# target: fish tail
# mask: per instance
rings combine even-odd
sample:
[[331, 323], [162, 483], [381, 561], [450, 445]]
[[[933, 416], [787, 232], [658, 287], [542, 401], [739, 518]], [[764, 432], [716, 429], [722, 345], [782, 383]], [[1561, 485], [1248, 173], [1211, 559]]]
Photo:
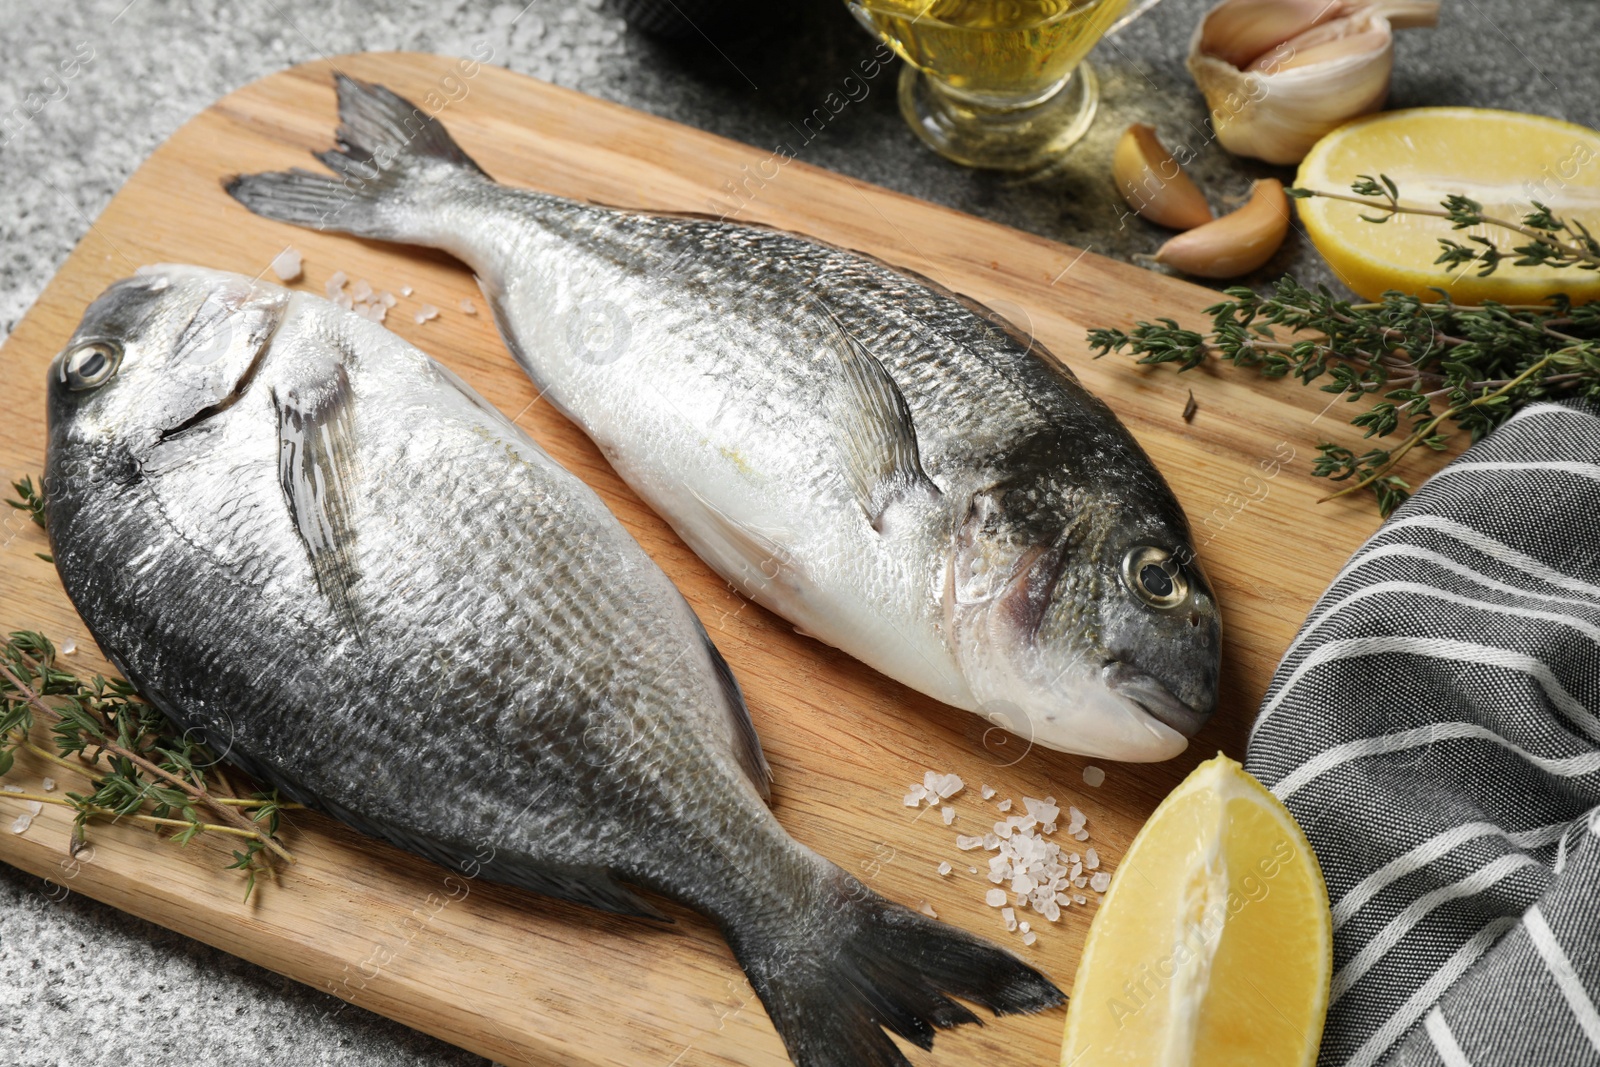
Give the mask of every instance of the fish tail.
[[882, 898], [849, 874], [831, 865], [804, 905], [806, 914], [745, 929], [727, 928], [728, 939], [797, 1067], [907, 1067], [907, 1060], [885, 1033], [886, 1029], [927, 1050], [937, 1029], [982, 1021], [954, 996], [980, 1005], [997, 1015], [1036, 1012], [1062, 1004], [1066, 998], [1049, 979], [1017, 957], [969, 933]]
[[383, 240], [420, 241], [417, 220], [427, 217], [426, 200], [463, 181], [488, 181], [487, 176], [433, 117], [385, 87], [336, 74], [340, 126], [337, 133], [338, 149], [316, 154], [335, 173], [330, 177], [297, 168], [288, 171], [234, 176], [223, 181], [227, 192], [257, 215], [318, 230], [343, 232]]

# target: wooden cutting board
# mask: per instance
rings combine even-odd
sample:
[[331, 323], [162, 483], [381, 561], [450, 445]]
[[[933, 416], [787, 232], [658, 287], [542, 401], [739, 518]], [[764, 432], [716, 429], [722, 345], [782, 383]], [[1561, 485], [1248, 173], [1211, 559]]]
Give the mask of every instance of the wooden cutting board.
[[[1087, 812], [1093, 843], [1112, 869], [1152, 807], [1198, 761], [1222, 749], [1236, 757], [1276, 661], [1316, 596], [1378, 521], [1368, 501], [1314, 504], [1327, 485], [1307, 476], [1315, 444], [1342, 429], [1338, 412], [1318, 421], [1322, 394], [1227, 371], [1184, 374], [1087, 356], [1084, 330], [1165, 315], [1195, 326], [1215, 293], [792, 161], [502, 70], [429, 55], [372, 53], [301, 66], [241, 88], [185, 125], [129, 179], [10, 338], [0, 361], [0, 475], [38, 475], [45, 451], [45, 368], [92, 298], [143, 263], [179, 261], [259, 275], [286, 245], [305, 253], [303, 287], [318, 294], [336, 270], [396, 294], [413, 287], [388, 318], [390, 328], [452, 367], [595, 488], [689, 598], [741, 680], [776, 774], [775, 808], [790, 832], [890, 896], [1013, 946], [1069, 987], [1095, 903], [1071, 909], [1026, 949], [982, 900], [989, 883], [968, 871], [953, 838], [992, 823], [999, 798], [1052, 795]], [[484, 307], [468, 271], [439, 254], [300, 230], [255, 218], [225, 195], [219, 181], [232, 173], [315, 165], [307, 152], [329, 146], [335, 123], [334, 66], [426, 104], [484, 169], [502, 181], [617, 205], [720, 213], [748, 198], [737, 218], [774, 224], [878, 255], [987, 302], [1036, 336], [1122, 417], [1165, 472], [1197, 528], [1200, 553], [1224, 607], [1226, 643], [1221, 711], [1184, 757], [1162, 765], [1108, 765], [1103, 787], [1084, 784], [1085, 759], [1025, 747], [818, 644], [733, 593], [625, 488], [589, 442], [549, 406], [509, 360], [487, 314], [466, 315], [462, 300]], [[786, 1064], [783, 1048], [721, 939], [705, 920], [669, 905], [677, 926], [663, 929], [465, 878], [297, 811], [284, 836], [299, 862], [243, 905], [241, 876], [225, 870], [229, 843], [205, 837], [184, 849], [128, 825], [93, 825], [90, 856], [66, 857], [70, 811], [48, 807], [23, 835], [0, 831], [0, 859], [50, 880], [45, 893], [82, 892], [507, 1064]], [[0, 627], [37, 629], [78, 648], [65, 662], [81, 672], [108, 671], [60, 588], [41, 530], [7, 509], [0, 525]], [[1064, 1011], [941, 1034], [932, 1054], [909, 1050], [916, 1063], [1038, 1066], [1056, 1062]], [[901, 805], [902, 793], [928, 769], [959, 772], [969, 784], [953, 827]], [[34, 790], [46, 772], [71, 789], [87, 783], [25, 755], [6, 780]], [[0, 796], [0, 829], [8, 830], [21, 803]], [[413, 320], [424, 301], [443, 311], [424, 325]], [[1199, 407], [1190, 424], [1181, 417], [1190, 388]], [[977, 796], [980, 782], [1000, 790], [994, 802]]]

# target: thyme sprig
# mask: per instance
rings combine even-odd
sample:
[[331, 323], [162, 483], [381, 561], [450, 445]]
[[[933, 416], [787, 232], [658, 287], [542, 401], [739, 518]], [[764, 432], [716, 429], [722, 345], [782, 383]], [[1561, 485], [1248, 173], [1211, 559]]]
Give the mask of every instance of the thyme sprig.
[[1457, 268], [1477, 264], [1479, 277], [1491, 275], [1508, 258], [1515, 265], [1600, 270], [1600, 243], [1581, 221], [1557, 218], [1546, 204], [1530, 200], [1533, 209], [1518, 222], [1486, 215], [1482, 204], [1463, 195], [1447, 195], [1436, 209], [1401, 203], [1398, 187], [1387, 175], [1374, 176], [1362, 175], [1350, 186], [1353, 195], [1299, 187], [1285, 190], [1293, 199], [1323, 198], [1350, 202], [1373, 209], [1377, 214], [1359, 216], [1368, 223], [1383, 224], [1403, 213], [1449, 220], [1454, 231], [1484, 226], [1515, 232], [1529, 239], [1527, 244], [1515, 246], [1508, 253], [1485, 235], [1468, 235], [1469, 245], [1447, 238], [1440, 238], [1442, 250], [1434, 264]]
[[[235, 851], [229, 868], [246, 871], [246, 901], [255, 887], [257, 874], [270, 869], [270, 855], [290, 864], [296, 861], [277, 839], [282, 811], [289, 806], [272, 791], [243, 798], [219, 793], [230, 786], [213, 768], [217, 759], [205, 746], [175, 732], [166, 717], [140, 697], [129, 683], [97, 675], [87, 681], [57, 666], [56, 647], [41, 634], [21, 630], [11, 634], [0, 651], [0, 776], [10, 771], [19, 748], [90, 777], [93, 788], [86, 792], [67, 791], [62, 799], [40, 795], [30, 799], [73, 807], [76, 812], [71, 849], [81, 849], [89, 820], [99, 817], [124, 819], [157, 829], [176, 828], [171, 840], [184, 845], [206, 831], [244, 838], [244, 852]], [[37, 720], [49, 725], [55, 752], [33, 742], [30, 731]]]
[[[1332, 443], [1320, 443], [1312, 474], [1347, 484], [1324, 500], [1370, 489], [1385, 517], [1407, 498], [1412, 487], [1393, 470], [1416, 447], [1442, 451], [1459, 432], [1476, 441], [1528, 403], [1558, 397], [1600, 398], [1600, 304], [1575, 306], [1561, 293], [1537, 305], [1457, 305], [1442, 288], [1435, 303], [1390, 290], [1376, 303], [1337, 299], [1325, 285], [1311, 289], [1286, 276], [1264, 294], [1242, 286], [1225, 290], [1226, 300], [1207, 308], [1210, 330], [1188, 330], [1171, 319], [1137, 323], [1132, 330], [1091, 329], [1088, 343], [1098, 356], [1114, 351], [1134, 353], [1141, 364], [1173, 364], [1183, 372], [1215, 358], [1275, 378], [1292, 376], [1352, 402], [1371, 401], [1349, 421], [1371, 439], [1403, 434], [1397, 446], [1359, 451]], [[1403, 204], [1394, 181], [1363, 176], [1351, 186], [1355, 196], [1291, 189], [1296, 197], [1323, 196], [1366, 204], [1382, 214], [1362, 217], [1378, 225], [1403, 212], [1448, 218], [1456, 230], [1481, 225], [1509, 228], [1530, 238], [1515, 250], [1514, 264], [1600, 270], [1600, 245], [1582, 224], [1556, 218], [1541, 204], [1518, 225], [1484, 215], [1481, 205], [1464, 197], [1448, 196], [1436, 211]], [[1474, 236], [1479, 249], [1441, 238], [1443, 264], [1477, 262], [1482, 276], [1513, 256]]]
[[[45, 495], [42, 488], [35, 488], [31, 477], [26, 477], [12, 483], [13, 490], [17, 493], [17, 499], [6, 498], [5, 503], [14, 508], [28, 513], [34, 523], [42, 528], [46, 527], [46, 506]], [[47, 562], [54, 563], [53, 557], [45, 553], [34, 553], [37, 557]]]

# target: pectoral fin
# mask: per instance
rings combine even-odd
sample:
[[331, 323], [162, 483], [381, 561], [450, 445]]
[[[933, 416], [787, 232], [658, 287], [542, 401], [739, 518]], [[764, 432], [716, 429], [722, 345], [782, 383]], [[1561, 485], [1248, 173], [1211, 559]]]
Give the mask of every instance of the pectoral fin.
[[353, 494], [356, 458], [352, 396], [344, 366], [335, 364], [324, 380], [274, 390], [273, 397], [278, 416], [280, 481], [294, 526], [308, 554], [318, 586], [338, 617], [358, 634], [361, 629], [353, 592], [359, 577], [356, 566]]
[[829, 309], [822, 307], [841, 370], [840, 387], [836, 392], [836, 421], [840, 457], [857, 499], [874, 529], [883, 533], [885, 513], [896, 503], [919, 496], [938, 497], [941, 492], [922, 468], [915, 426], [903, 395], [884, 367], [843, 325]]

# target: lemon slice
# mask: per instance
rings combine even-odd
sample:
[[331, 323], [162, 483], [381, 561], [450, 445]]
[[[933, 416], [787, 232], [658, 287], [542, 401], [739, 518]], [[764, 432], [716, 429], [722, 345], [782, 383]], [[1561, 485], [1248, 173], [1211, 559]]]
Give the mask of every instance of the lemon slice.
[[[1402, 110], [1355, 120], [1324, 136], [1303, 159], [1295, 183], [1300, 187], [1346, 194], [1359, 175], [1386, 175], [1397, 183], [1402, 204], [1436, 209], [1447, 194], [1461, 194], [1481, 203], [1487, 216], [1520, 223], [1536, 200], [1549, 206], [1557, 217], [1580, 221], [1600, 234], [1600, 132], [1546, 117], [1487, 109], [1444, 107]], [[1478, 278], [1476, 268], [1435, 265], [1444, 237], [1466, 244], [1471, 233], [1490, 238], [1504, 251], [1528, 242], [1526, 237], [1494, 226], [1453, 232], [1445, 219], [1400, 214], [1377, 226], [1359, 218], [1373, 209], [1322, 198], [1298, 200], [1299, 216], [1310, 238], [1341, 279], [1363, 297], [1374, 301], [1391, 288], [1433, 300], [1430, 285], [1445, 289], [1457, 304], [1476, 304], [1488, 299], [1508, 303], [1538, 303], [1554, 292], [1567, 292], [1577, 301], [1600, 300], [1600, 272], [1570, 268], [1515, 266], [1506, 259], [1490, 277]]]
[[1331, 919], [1326, 888], [1314, 853], [1288, 810], [1236, 762], [1221, 755], [1202, 764], [1164, 800], [1134, 840], [1091, 927], [1072, 993], [1062, 1053], [1061, 1067], [1295, 1067], [1315, 1063], [1328, 999], [1331, 964]]

